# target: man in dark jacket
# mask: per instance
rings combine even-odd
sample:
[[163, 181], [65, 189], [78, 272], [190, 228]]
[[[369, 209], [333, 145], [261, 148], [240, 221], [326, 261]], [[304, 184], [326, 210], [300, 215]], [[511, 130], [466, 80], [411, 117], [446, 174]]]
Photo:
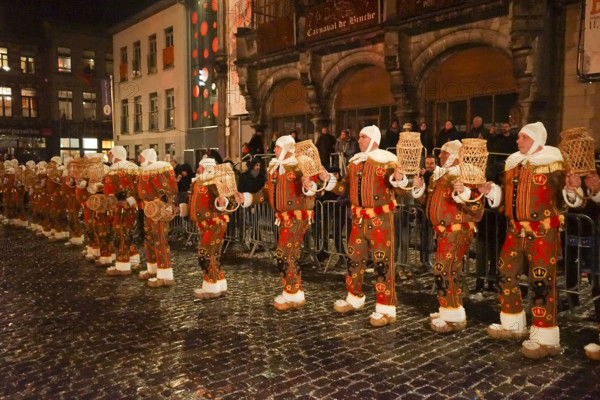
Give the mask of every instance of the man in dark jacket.
[[330, 134], [327, 127], [322, 127], [321, 134], [317, 140], [316, 144], [315, 144], [318, 150], [322, 166], [326, 167], [330, 166], [330, 156], [335, 150], [336, 138]]
[[238, 185], [238, 191], [242, 193], [247, 192], [251, 193], [255, 193], [261, 190], [265, 183], [265, 176], [261, 172], [261, 166], [259, 158], [254, 158], [247, 162], [248, 170], [241, 175]]
[[479, 115], [473, 118], [471, 130], [469, 133], [469, 138], [479, 138], [484, 139], [490, 141], [493, 137], [488, 129], [484, 127], [482, 118]]
[[446, 120], [444, 126], [438, 135], [436, 146], [441, 148], [445, 143], [455, 140], [462, 140], [463, 136], [459, 133], [453, 125], [453, 122], [450, 120]]
[[400, 129], [399, 125], [398, 120], [394, 119], [391, 125], [387, 130], [382, 140], [382, 144], [379, 148], [386, 149], [391, 147], [395, 148], [399, 139], [399, 135]]
[[252, 155], [259, 154], [264, 154], [263, 133], [261, 130], [256, 130], [249, 143], [248, 144], [249, 150]]

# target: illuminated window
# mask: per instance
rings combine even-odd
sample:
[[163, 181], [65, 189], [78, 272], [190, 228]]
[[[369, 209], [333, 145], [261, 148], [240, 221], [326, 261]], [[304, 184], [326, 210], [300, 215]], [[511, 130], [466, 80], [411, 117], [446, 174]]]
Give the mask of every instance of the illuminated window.
[[7, 48], [1, 47], [0, 48], [0, 70], [9, 71], [10, 69], [8, 63], [8, 52]]
[[35, 66], [34, 57], [30, 56], [22, 56], [20, 57], [21, 61], [21, 69], [22, 73], [27, 74], [34, 74], [35, 72]]
[[12, 91], [10, 87], [0, 87], [0, 116], [8, 117], [12, 116]]
[[140, 41], [137, 41], [133, 43], [133, 51], [132, 70], [132, 74], [133, 78], [137, 78], [141, 76], [141, 46]]
[[157, 51], [156, 34], [154, 34], [148, 37], [148, 57], [147, 61], [148, 65], [148, 73], [152, 73], [157, 72]]
[[72, 120], [72, 91], [67, 91], [59, 90], [58, 92], [59, 112], [60, 118], [70, 120]]
[[83, 69], [85, 73], [91, 73], [95, 68], [95, 52], [90, 50], [83, 50], [82, 54], [83, 56], [82, 61]]
[[22, 108], [22, 116], [25, 118], [34, 118], [38, 116], [37, 109], [37, 93], [35, 89], [31, 88], [25, 88], [21, 90]]
[[58, 71], [61, 72], [71, 72], [71, 49], [69, 48], [62, 47], [58, 47]]
[[88, 92], [83, 92], [83, 113], [84, 119], [91, 120], [96, 119], [96, 93]]

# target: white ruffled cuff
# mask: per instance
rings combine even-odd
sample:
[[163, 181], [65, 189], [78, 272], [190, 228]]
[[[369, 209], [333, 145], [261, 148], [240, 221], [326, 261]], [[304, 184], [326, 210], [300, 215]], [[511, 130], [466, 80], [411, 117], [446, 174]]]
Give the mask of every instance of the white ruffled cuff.
[[133, 207], [137, 202], [135, 198], [131, 196], [129, 196], [126, 200], [127, 204], [131, 207]]
[[403, 175], [403, 179], [400, 181], [396, 181], [393, 174], [389, 176], [389, 181], [392, 186], [396, 188], [400, 187], [401, 188], [406, 188], [408, 184], [408, 179], [406, 175]]
[[489, 193], [485, 195], [491, 208], [495, 208], [499, 207], [502, 200], [502, 192], [501, 187], [494, 183], [492, 183], [492, 187]]
[[245, 208], [250, 207], [252, 203], [252, 196], [250, 193], [246, 192], [244, 194], [243, 192], [244, 200], [242, 207]]
[[471, 189], [465, 186], [463, 191], [460, 195], [456, 194], [455, 194], [454, 190], [452, 193], [452, 197], [454, 201], [458, 204], [461, 204], [465, 202], [463, 199], [470, 199], [471, 195]]
[[584, 194], [583, 189], [580, 187], [574, 190], [570, 190], [565, 187], [562, 191], [563, 197], [568, 207], [573, 208], [579, 208], [583, 203], [582, 198]]
[[425, 192], [426, 185], [424, 184], [419, 188], [412, 187], [412, 192], [413, 198], [417, 199], [421, 197]]
[[220, 198], [216, 198], [214, 202], [215, 207], [218, 211], [222, 212], [226, 211], [226, 208], [229, 204], [229, 199], [225, 197], [225, 199], [224, 197], [226, 203], [225, 206], [221, 207], [218, 204], [218, 199]]
[[600, 203], [600, 190], [599, 190], [594, 194], [593, 195], [590, 189], [588, 189], [588, 196], [590, 196], [591, 200], [595, 202], [596, 203]]
[[317, 190], [317, 184], [314, 182], [312, 182], [312, 185], [311, 190], [306, 191], [304, 187], [302, 187], [302, 191], [305, 196], [310, 197], [315, 195]]
[[329, 174], [329, 180], [325, 188], [326, 191], [330, 191], [334, 188], [337, 183], [337, 179], [336, 178], [333, 174]]

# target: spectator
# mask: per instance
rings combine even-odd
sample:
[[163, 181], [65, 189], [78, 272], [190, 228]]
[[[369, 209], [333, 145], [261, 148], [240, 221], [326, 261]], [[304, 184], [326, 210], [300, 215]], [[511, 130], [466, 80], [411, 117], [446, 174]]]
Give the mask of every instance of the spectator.
[[433, 150], [433, 139], [431, 134], [428, 130], [426, 121], [422, 121], [420, 124], [420, 128], [419, 130], [420, 134], [420, 138], [423, 146], [427, 149], [427, 154], [431, 154]]
[[221, 156], [217, 150], [215, 149], [208, 149], [206, 155], [207, 158], [211, 158], [214, 159], [217, 164], [219, 164], [223, 163], [223, 160]]
[[339, 167], [340, 173], [342, 177], [346, 175], [347, 169], [347, 165], [348, 161], [352, 156], [358, 152], [358, 148], [357, 144], [354, 139], [350, 137], [350, 134], [348, 130], [342, 130], [339, 137], [336, 142], [335, 147], [335, 153], [340, 154], [339, 158], [335, 160], [335, 164]]
[[264, 154], [263, 134], [262, 130], [257, 129], [248, 144], [248, 147], [250, 154], [254, 155], [259, 154]]
[[[279, 133], [275, 132], [272, 134], [272, 138], [270, 143], [268, 152], [271, 154], [274, 154], [275, 146], [276, 146], [276, 142], [278, 138], [278, 134]], [[254, 193], [253, 191], [252, 193]]]
[[496, 126], [495, 122], [493, 122], [490, 127], [489, 131], [491, 136], [494, 137], [494, 136], [496, 132]]
[[187, 163], [179, 164], [175, 158], [171, 162], [175, 175], [177, 182], [178, 192], [176, 200], [176, 205], [180, 203], [187, 203], [188, 197], [188, 191], [190, 190], [192, 179], [194, 174], [192, 169]]
[[294, 139], [297, 144], [300, 140], [298, 136], [296, 131], [291, 131], [290, 134], [290, 136]]
[[317, 140], [316, 145], [317, 149], [318, 149], [322, 165], [326, 168], [330, 166], [330, 155], [335, 152], [335, 148], [336, 140], [334, 136], [330, 134], [327, 127], [323, 127], [321, 130], [321, 134]]
[[475, 116], [473, 119], [471, 130], [469, 133], [469, 137], [473, 138], [477, 138], [484, 139], [489, 141], [492, 137], [488, 129], [484, 127], [482, 118], [479, 116]]
[[399, 134], [400, 130], [398, 120], [394, 119], [390, 127], [386, 132], [384, 138], [383, 136], [382, 142], [380, 148], [384, 149], [391, 148], [395, 148], [399, 139]]
[[254, 158], [247, 162], [247, 171], [242, 174], [239, 180], [238, 189], [239, 192], [244, 193], [244, 192], [255, 193], [261, 190], [265, 184], [265, 177], [263, 173], [261, 173], [261, 164], [259, 158]]
[[436, 144], [437, 147], [441, 147], [446, 143], [450, 141], [457, 140], [462, 140], [463, 138], [454, 126], [452, 120], [446, 120], [444, 126], [438, 135], [438, 140]]
[[249, 148], [249, 144], [247, 143], [243, 143], [242, 148], [242, 159], [246, 158], [246, 156], [251, 155], [250, 152]]
[[403, 127], [403, 132], [412, 132], [413, 130], [413, 124], [409, 122], [405, 122], [407, 123], [404, 123], [402, 129]]
[[425, 167], [422, 171], [422, 176], [423, 174], [425, 184], [428, 185], [430, 180], [430, 178], [438, 167], [437, 164], [435, 157], [432, 155], [430, 155], [425, 158]]

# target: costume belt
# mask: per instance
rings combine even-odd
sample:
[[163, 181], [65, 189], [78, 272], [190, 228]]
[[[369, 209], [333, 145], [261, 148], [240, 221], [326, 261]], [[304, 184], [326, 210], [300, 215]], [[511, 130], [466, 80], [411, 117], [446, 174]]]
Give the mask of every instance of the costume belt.
[[275, 212], [275, 219], [276, 217], [275, 225], [278, 226], [281, 222], [281, 221], [285, 222], [293, 219], [298, 220], [307, 220], [312, 221], [314, 214], [314, 210], [296, 210], [292, 211], [281, 212]]
[[452, 232], [462, 230], [467, 230], [471, 229], [476, 230], [476, 224], [473, 222], [469, 222], [467, 223], [459, 223], [453, 224], [449, 226], [445, 226], [441, 225], [433, 226], [434, 231], [438, 233], [439, 234], [441, 234], [445, 232]]
[[354, 217], [358, 217], [361, 221], [363, 218], [367, 219], [371, 219], [379, 216], [393, 211], [396, 205], [396, 201], [391, 201], [390, 203], [379, 207], [371, 208], [365, 208], [356, 206], [352, 206], [352, 213]]
[[204, 228], [211, 227], [218, 224], [225, 223], [229, 222], [230, 219], [228, 215], [223, 215], [210, 219], [201, 221], [197, 223], [198, 227], [200, 228]]
[[563, 225], [564, 221], [564, 215], [556, 215], [558, 216], [548, 217], [541, 221], [516, 221], [511, 219], [510, 222], [511, 225], [517, 233], [520, 233], [520, 236], [523, 237], [528, 233], [533, 233], [536, 235], [543, 235], [547, 231], [552, 228], [559, 228]]

